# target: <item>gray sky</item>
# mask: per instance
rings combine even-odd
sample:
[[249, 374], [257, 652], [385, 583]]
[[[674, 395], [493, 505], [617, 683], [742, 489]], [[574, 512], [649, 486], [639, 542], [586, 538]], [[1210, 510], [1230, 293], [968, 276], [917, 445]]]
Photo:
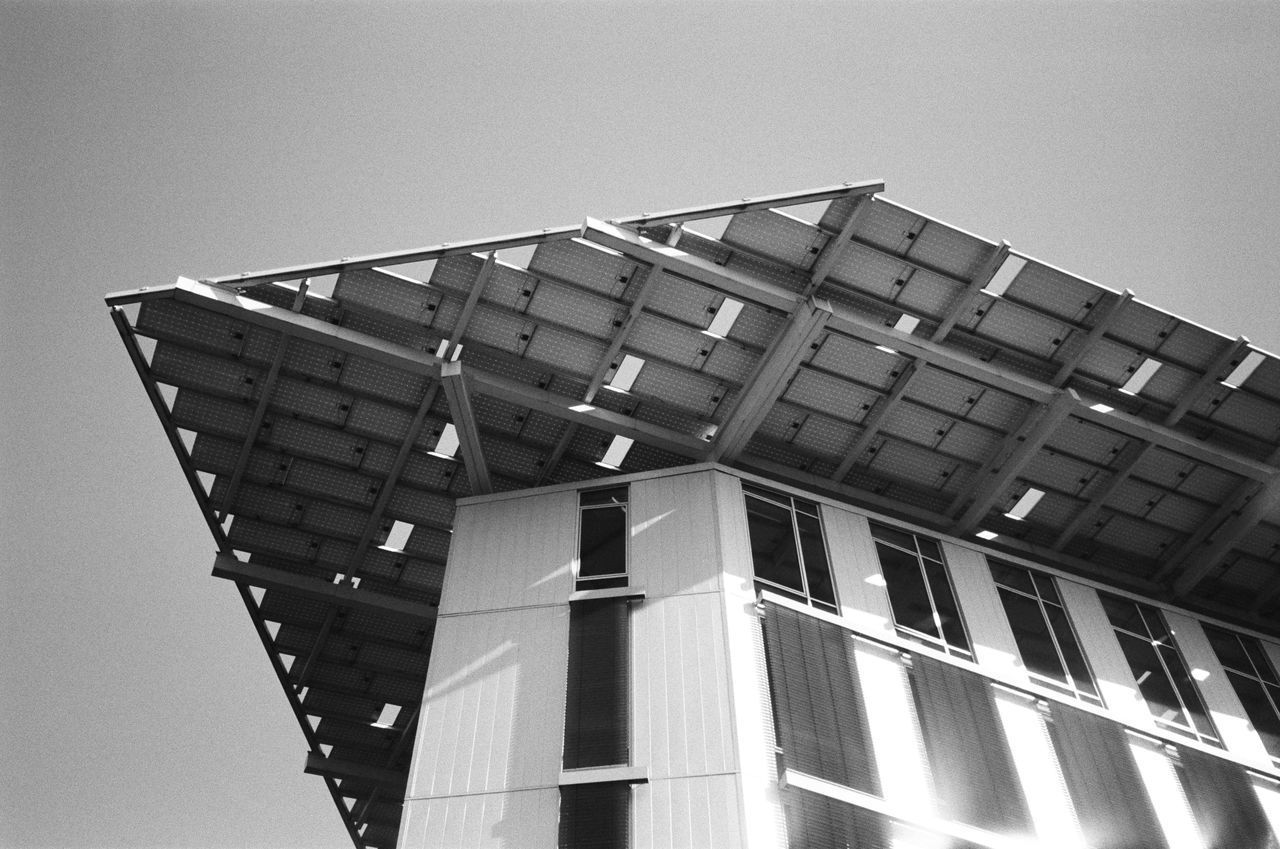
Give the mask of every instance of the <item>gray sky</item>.
[[17, 3], [0, 0], [0, 239], [2, 420], [0, 638], [0, 845], [20, 847], [349, 847], [321, 779], [302, 775], [305, 744], [233, 587], [209, 576], [214, 547], [101, 301], [106, 292], [197, 277], [411, 247], [855, 180], [884, 178], [889, 198], [1200, 322], [1280, 352], [1280, 4], [778, 4], [774, 5], [590, 4]]

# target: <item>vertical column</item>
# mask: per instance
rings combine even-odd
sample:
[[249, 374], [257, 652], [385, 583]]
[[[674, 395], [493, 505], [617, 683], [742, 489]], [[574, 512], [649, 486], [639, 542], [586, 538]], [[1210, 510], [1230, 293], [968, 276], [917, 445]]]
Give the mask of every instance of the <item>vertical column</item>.
[[990, 669], [993, 675], [1019, 683], [1025, 683], [1028, 679], [1019, 659], [1018, 648], [1007, 620], [984, 555], [970, 548], [943, 540], [942, 548], [949, 568], [962, 616], [969, 634], [976, 662]]
[[1199, 622], [1188, 616], [1172, 611], [1165, 611], [1164, 616], [1224, 745], [1234, 754], [1264, 767], [1270, 766], [1270, 760], [1260, 738], [1249, 723], [1243, 706], [1220, 664]]

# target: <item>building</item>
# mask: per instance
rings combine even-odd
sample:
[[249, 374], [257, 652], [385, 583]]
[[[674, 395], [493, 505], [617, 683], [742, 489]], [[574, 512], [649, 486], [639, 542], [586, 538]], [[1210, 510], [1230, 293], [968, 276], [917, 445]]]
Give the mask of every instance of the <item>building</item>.
[[478, 241], [112, 294], [110, 310], [219, 548], [212, 574], [235, 582], [307, 740], [306, 770], [323, 778], [356, 847], [1274, 847], [1280, 827], [1280, 362], [1274, 356], [881, 198], [883, 184], [869, 182]]

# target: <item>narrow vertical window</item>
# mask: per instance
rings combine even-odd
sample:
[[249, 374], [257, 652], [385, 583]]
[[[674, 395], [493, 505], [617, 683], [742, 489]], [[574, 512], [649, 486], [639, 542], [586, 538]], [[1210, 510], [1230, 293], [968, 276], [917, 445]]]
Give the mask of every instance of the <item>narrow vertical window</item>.
[[1203, 742], [1218, 745], [1219, 740], [1184, 662], [1173, 641], [1173, 637], [1159, 611], [1150, 606], [1100, 592], [1102, 603], [1142, 695], [1156, 723], [1162, 727], [1187, 733]]
[[576, 580], [576, 589], [585, 589], [627, 586], [628, 491], [626, 486], [581, 492], [580, 499], [579, 565]]
[[897, 630], [900, 635], [921, 642], [957, 656], [972, 658], [971, 650], [938, 542], [927, 537], [872, 522], [871, 527]]
[[563, 765], [565, 769], [626, 765], [629, 760], [629, 600], [615, 598], [575, 602], [570, 605], [570, 639], [568, 661]]
[[989, 564], [1000, 597], [1025, 667], [1033, 680], [1100, 706], [1102, 701], [1052, 578], [1012, 564], [990, 559]]
[[1259, 641], [1252, 637], [1205, 625], [1204, 630], [1238, 697], [1242, 703], [1249, 720], [1259, 735], [1266, 750], [1273, 760], [1280, 764], [1280, 679]]
[[630, 844], [630, 786], [624, 783], [607, 783], [565, 786], [560, 788], [561, 801], [558, 834], [558, 849], [627, 849]]
[[818, 508], [814, 503], [748, 484], [743, 484], [755, 577], [758, 586], [833, 612], [837, 611], [836, 598]]

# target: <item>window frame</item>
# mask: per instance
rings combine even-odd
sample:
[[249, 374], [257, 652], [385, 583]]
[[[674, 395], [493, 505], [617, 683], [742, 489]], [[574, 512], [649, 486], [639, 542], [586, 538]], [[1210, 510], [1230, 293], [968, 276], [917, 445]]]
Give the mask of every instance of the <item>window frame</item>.
[[[1201, 623], [1215, 657], [1223, 668], [1226, 677], [1245, 710], [1246, 717], [1256, 730], [1259, 725], [1255, 717], [1249, 713], [1248, 704], [1237, 686], [1234, 676], [1248, 679], [1260, 689], [1272, 712], [1275, 723], [1280, 727], [1280, 671], [1268, 655], [1262, 643], [1258, 638], [1208, 623]], [[1239, 664], [1231, 663], [1223, 657], [1215, 640], [1215, 634], [1236, 640], [1245, 659], [1251, 668], [1247, 670], [1239, 668]], [[1280, 766], [1280, 735], [1275, 739], [1273, 751], [1266, 738], [1259, 732], [1264, 748], [1273, 762]], [[1257, 668], [1258, 664], [1256, 657], [1260, 657], [1270, 677]], [[1254, 651], [1248, 650], [1251, 643]]]
[[[615, 485], [585, 489], [578, 492], [576, 555], [573, 568], [574, 590], [585, 590], [624, 587], [629, 586], [630, 538], [629, 484], [619, 485]], [[584, 560], [583, 537], [588, 512], [621, 509], [623, 520], [623, 546], [621, 571], [585, 576], [581, 574]], [[592, 496], [598, 496], [620, 490], [623, 499], [588, 504], [583, 502]]]
[[[1224, 747], [1221, 737], [1214, 724], [1207, 705], [1192, 676], [1188, 665], [1161, 610], [1151, 605], [1118, 595], [1099, 591], [1105, 615], [1131, 673], [1135, 675], [1138, 692], [1146, 705], [1151, 718], [1160, 729], [1188, 736], [1202, 743], [1218, 748]], [[1141, 641], [1150, 647], [1165, 677], [1165, 682], [1177, 701], [1184, 721], [1176, 722], [1157, 714], [1152, 703], [1141, 688], [1146, 676], [1138, 677], [1122, 640], [1122, 635]], [[1167, 647], [1180, 665], [1191, 692], [1199, 702], [1200, 714], [1209, 732], [1198, 729], [1194, 714], [1188, 706], [1174, 670], [1169, 669], [1167, 654], [1161, 647]], [[1124, 625], [1116, 623], [1110, 604], [1132, 604], [1146, 633], [1140, 633]], [[1163, 635], [1159, 636], [1152, 629], [1150, 618], [1155, 618]]]
[[[942, 547], [941, 540], [875, 520], [869, 520], [871, 535], [884, 588], [889, 600], [895, 631], [899, 636], [935, 649], [948, 655], [970, 661], [975, 660], [971, 641], [954, 583]], [[893, 594], [879, 549], [881, 544], [914, 557], [938, 636], [926, 633], [898, 621], [898, 612], [893, 603]], [[924, 560], [938, 563], [955, 608], [956, 620], [965, 645], [957, 645], [948, 640], [935, 595], [936, 590]], [[913, 538], [914, 550], [909, 550], [897, 542], [877, 536], [877, 528], [882, 528], [891, 534], [904, 534]], [[938, 551], [938, 559], [924, 554], [920, 546], [920, 539], [928, 540]]]
[[[840, 614], [839, 596], [834, 578], [830, 549], [820, 507], [817, 502], [795, 497], [783, 492], [743, 480], [742, 485], [744, 500], [744, 511], [748, 525], [748, 537], [750, 533], [751, 514], [748, 499], [755, 498], [767, 504], [786, 510], [789, 514], [794, 550], [796, 554], [801, 586], [800, 591], [760, 576], [756, 567], [754, 547], [750, 545], [751, 553], [752, 578], [758, 589], [764, 589], [836, 615]], [[797, 515], [803, 515], [816, 520], [827, 579], [831, 588], [831, 602], [815, 597], [810, 589], [809, 570], [806, 566], [804, 546]], [[799, 505], [804, 505], [807, 509], [800, 509]]]
[[[1096, 677], [1081, 643], [1054, 576], [996, 558], [987, 557], [987, 563], [1007, 621], [1013, 634], [1025, 671], [1034, 683], [1072, 696], [1078, 700], [1099, 707], [1105, 707]], [[1064, 680], [1058, 680], [1030, 668], [1026, 661], [1026, 653], [1018, 640], [1018, 633], [1013, 626], [1013, 620], [1003, 594], [1006, 591], [1036, 602], [1051, 646], [1062, 670]], [[1062, 619], [1089, 680], [1088, 684], [1091, 690], [1082, 688], [1076, 681], [1061, 644], [1061, 638], [1049, 615], [1048, 606], [1056, 607], [1062, 614]], [[1032, 591], [1003, 583], [996, 571], [997, 567], [1016, 570], [1027, 575]], [[1050, 581], [1057, 600], [1047, 599], [1041, 591], [1039, 580]]]

